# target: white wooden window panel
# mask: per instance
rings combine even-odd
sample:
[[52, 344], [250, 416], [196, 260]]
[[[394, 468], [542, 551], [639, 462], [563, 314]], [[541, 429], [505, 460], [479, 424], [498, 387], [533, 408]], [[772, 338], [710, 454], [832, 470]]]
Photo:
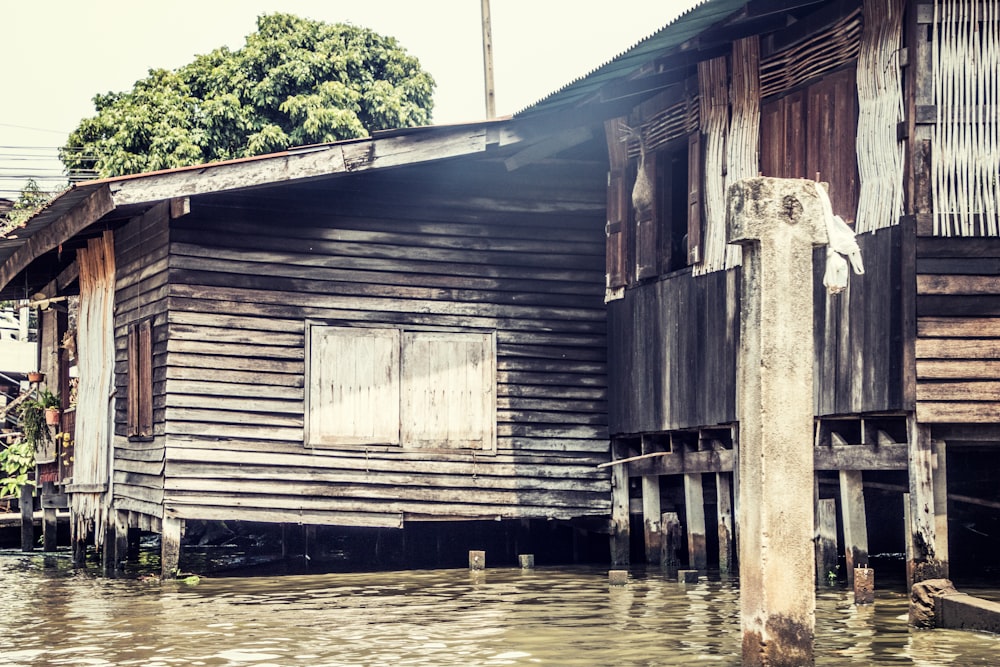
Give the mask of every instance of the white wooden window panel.
[[404, 446], [431, 448], [468, 448], [495, 450], [495, 340], [492, 334], [417, 332], [403, 333], [401, 356], [402, 395], [401, 406], [401, 438]]
[[395, 329], [379, 329], [324, 327], [310, 327], [310, 372], [308, 392], [308, 443], [314, 445], [342, 445], [399, 444], [399, 404], [400, 388], [399, 367], [400, 331]]

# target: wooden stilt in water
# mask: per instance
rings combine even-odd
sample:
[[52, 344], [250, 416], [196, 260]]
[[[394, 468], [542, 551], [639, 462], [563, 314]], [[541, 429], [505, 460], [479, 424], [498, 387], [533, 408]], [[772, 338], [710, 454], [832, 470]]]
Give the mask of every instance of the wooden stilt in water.
[[84, 566], [86, 562], [87, 540], [88, 536], [85, 530], [81, 530], [81, 526], [77, 517], [71, 513], [71, 540], [72, 558], [74, 566], [79, 567]]
[[175, 578], [179, 570], [181, 539], [183, 531], [183, 520], [172, 517], [164, 517], [162, 521], [161, 534], [161, 575], [163, 579]]
[[127, 545], [126, 560], [130, 562], [137, 562], [140, 554], [140, 545], [141, 529], [130, 525], [127, 531]]
[[729, 574], [733, 568], [733, 515], [729, 473], [719, 472], [716, 476], [719, 555], [719, 569], [721, 574]]
[[816, 518], [815, 522], [816, 530], [815, 541], [816, 563], [816, 578], [817, 584], [825, 584], [836, 580], [838, 564], [837, 545], [836, 500], [831, 498], [829, 499], [821, 499], [816, 502]]
[[129, 515], [127, 511], [117, 510], [114, 514], [115, 519], [114, 542], [114, 566], [116, 570], [122, 570], [127, 562], [129, 562]]
[[688, 542], [689, 565], [690, 569], [703, 570], [707, 569], [706, 526], [704, 504], [704, 494], [702, 484], [702, 475], [698, 473], [684, 474], [685, 505]]
[[34, 516], [34, 503], [33, 494], [34, 486], [31, 484], [25, 484], [21, 487], [19, 499], [21, 519], [21, 550], [24, 552], [31, 552], [34, 548], [34, 527], [33, 522]]
[[53, 498], [55, 495], [55, 486], [53, 482], [44, 482], [42, 486], [42, 510], [43, 514], [42, 521], [43, 545], [42, 544], [43, 551], [50, 552], [57, 550], [58, 546], [58, 531], [57, 510], [53, 503]]
[[674, 571], [680, 568], [681, 564], [680, 553], [682, 546], [682, 528], [677, 512], [666, 512], [661, 515], [661, 567], [666, 571]]
[[855, 568], [868, 568], [868, 541], [865, 504], [863, 489], [863, 476], [861, 471], [839, 470], [842, 521], [844, 536], [845, 564], [849, 585], [854, 586]]
[[102, 569], [105, 576], [112, 576], [116, 568], [116, 557], [115, 553], [116, 541], [116, 527], [115, 522], [113, 519], [106, 522], [103, 533], [103, 543], [101, 551], [102, 565]]
[[630, 529], [628, 472], [625, 463], [611, 466], [612, 497], [611, 520], [611, 564], [613, 568], [627, 568], [630, 560]]

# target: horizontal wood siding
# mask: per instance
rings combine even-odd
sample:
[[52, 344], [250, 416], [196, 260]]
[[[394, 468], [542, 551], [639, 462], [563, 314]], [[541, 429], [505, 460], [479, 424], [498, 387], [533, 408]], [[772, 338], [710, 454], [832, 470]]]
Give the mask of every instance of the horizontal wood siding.
[[916, 391], [918, 420], [930, 423], [997, 423], [1000, 418], [1000, 238], [953, 238], [919, 237], [917, 241], [916, 285], [917, 291]]
[[[609, 344], [610, 432], [616, 435], [709, 427], [737, 421], [735, 387], [738, 340], [741, 269], [696, 278], [685, 272], [626, 291], [625, 298], [609, 304]], [[858, 236], [866, 270], [864, 275], [851, 275], [848, 289], [837, 295], [828, 295], [822, 283], [825, 266], [825, 249], [817, 249], [814, 256], [816, 373], [815, 400], [817, 416], [895, 411], [903, 409], [903, 357], [901, 227]]]
[[[162, 517], [165, 433], [166, 325], [169, 216], [167, 204], [161, 204], [115, 231], [115, 248], [117, 269], [115, 304], [115, 427], [114, 438], [115, 456], [113, 485], [116, 507]], [[129, 324], [150, 318], [153, 329], [152, 371], [153, 385], [153, 438], [129, 439], [128, 434], [127, 414], [128, 406], [128, 338]]]
[[[328, 180], [315, 186], [193, 199], [191, 214], [172, 222], [169, 283], [169, 337], [165, 340], [166, 504], [178, 517], [217, 517], [359, 525], [398, 525], [399, 520], [465, 517], [562, 517], [607, 514], [611, 497], [607, 474], [594, 466], [608, 458], [603, 248], [605, 166], [533, 166], [507, 173], [502, 164], [462, 162]], [[397, 327], [404, 330], [497, 332], [497, 453], [468, 450], [427, 450], [396, 446], [304, 446], [306, 320], [336, 326]]]
[[735, 422], [735, 376], [739, 323], [739, 270], [729, 270], [693, 277], [688, 270], [627, 291], [624, 298], [608, 304], [609, 348], [610, 431], [614, 434], [656, 432]]

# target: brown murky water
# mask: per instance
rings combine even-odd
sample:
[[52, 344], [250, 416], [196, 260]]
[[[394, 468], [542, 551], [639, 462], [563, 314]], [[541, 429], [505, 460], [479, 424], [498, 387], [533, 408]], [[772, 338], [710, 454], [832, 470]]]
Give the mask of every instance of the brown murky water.
[[[609, 587], [604, 569], [585, 568], [491, 569], [479, 575], [462, 569], [267, 577], [203, 578], [197, 585], [98, 578], [93, 570], [74, 570], [67, 559], [1, 552], [0, 557], [0, 665], [140, 665], [146, 667], [197, 665], [247, 667], [296, 666], [471, 665], [739, 665], [738, 588], [729, 580], [683, 585], [665, 579], [658, 571], [636, 572], [625, 587]], [[818, 665], [918, 665], [924, 667], [1000, 664], [1000, 637], [950, 631], [917, 631], [906, 628], [906, 600], [901, 591], [881, 590], [874, 605], [856, 608], [844, 588], [823, 588], [818, 595], [816, 652]]]

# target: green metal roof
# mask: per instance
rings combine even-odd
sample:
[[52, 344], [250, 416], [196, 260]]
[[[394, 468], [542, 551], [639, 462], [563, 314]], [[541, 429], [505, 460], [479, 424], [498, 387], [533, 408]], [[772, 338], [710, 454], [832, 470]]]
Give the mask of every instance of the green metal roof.
[[623, 78], [666, 51], [676, 47], [697, 36], [742, 8], [747, 4], [747, 0], [704, 0], [662, 28], [620, 55], [586, 75], [571, 82], [532, 105], [519, 112], [515, 116], [535, 115], [570, 106], [595, 94], [606, 84]]

